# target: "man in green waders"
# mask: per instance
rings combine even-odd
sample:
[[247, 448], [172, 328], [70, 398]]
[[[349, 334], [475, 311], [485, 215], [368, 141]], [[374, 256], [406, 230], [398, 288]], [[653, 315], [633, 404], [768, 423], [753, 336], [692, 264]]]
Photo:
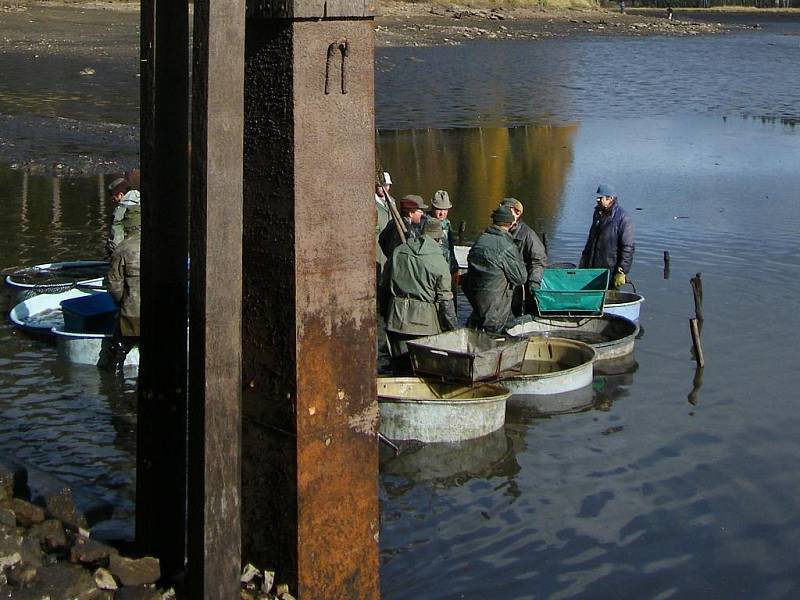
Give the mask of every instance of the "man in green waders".
[[509, 230], [516, 220], [508, 206], [500, 205], [492, 214], [493, 225], [487, 228], [472, 247], [468, 255], [468, 270], [462, 285], [465, 294], [473, 309], [467, 326], [493, 333], [499, 333], [516, 324], [511, 308], [514, 289], [524, 284], [527, 278], [527, 271]]
[[107, 288], [114, 300], [119, 306], [116, 330], [111, 342], [111, 347], [107, 357], [103, 362], [111, 369], [122, 366], [127, 355], [134, 346], [138, 345], [140, 333], [140, 259], [141, 237], [141, 210], [138, 205], [127, 209], [123, 222], [125, 238], [117, 247], [112, 255], [107, 278]]
[[441, 250], [443, 232], [440, 220], [429, 218], [425, 223], [421, 236], [397, 246], [387, 264], [388, 274], [388, 289], [384, 293], [386, 303], [385, 319], [394, 370], [398, 374], [410, 372], [410, 366], [406, 341], [451, 330], [458, 326], [452, 299], [450, 270]]

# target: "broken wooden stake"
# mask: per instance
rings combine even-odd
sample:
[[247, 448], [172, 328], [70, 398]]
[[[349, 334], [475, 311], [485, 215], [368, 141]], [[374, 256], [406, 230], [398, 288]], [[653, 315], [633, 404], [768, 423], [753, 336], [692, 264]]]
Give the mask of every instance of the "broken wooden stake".
[[694, 318], [689, 320], [690, 324], [690, 330], [691, 332], [695, 358], [698, 368], [704, 368], [704, 357], [701, 345], [699, 323], [698, 319]]

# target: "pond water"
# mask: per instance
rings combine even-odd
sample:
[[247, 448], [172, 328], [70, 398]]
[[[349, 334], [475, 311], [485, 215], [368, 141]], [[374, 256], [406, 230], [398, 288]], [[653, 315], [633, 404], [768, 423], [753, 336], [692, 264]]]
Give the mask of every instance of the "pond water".
[[[466, 221], [465, 239], [475, 239], [501, 197], [515, 196], [525, 204], [525, 220], [548, 237], [551, 261], [577, 261], [589, 226], [597, 183], [613, 184], [635, 223], [637, 248], [631, 277], [645, 300], [634, 359], [618, 371], [606, 370], [570, 405], [593, 409], [544, 419], [535, 400], [509, 406], [504, 430], [460, 445], [428, 446], [381, 460], [381, 583], [383, 599], [726, 597], [791, 598], [800, 593], [800, 487], [797, 392], [800, 381], [800, 360], [795, 350], [800, 290], [800, 168], [800, 134], [794, 124], [800, 113], [800, 38], [790, 26], [779, 31], [698, 38], [580, 38], [534, 42], [476, 43], [452, 48], [380, 50], [376, 57], [380, 162], [393, 174], [395, 196], [448, 189], [453, 201], [452, 222]], [[88, 368], [62, 366], [51, 343], [17, 332], [5, 321], [0, 328], [0, 449], [88, 489], [116, 506], [116, 519], [131, 524], [135, 441], [135, 381]], [[103, 196], [104, 178], [60, 179], [30, 176], [0, 165], [0, 265], [5, 267], [101, 256], [109, 208]], [[703, 371], [694, 369], [688, 324], [693, 308], [689, 278], [701, 271], [704, 284]], [[0, 298], [7, 309], [15, 300], [5, 287]], [[663, 252], [671, 253], [669, 279], [664, 275]], [[469, 312], [462, 298], [461, 319]]]

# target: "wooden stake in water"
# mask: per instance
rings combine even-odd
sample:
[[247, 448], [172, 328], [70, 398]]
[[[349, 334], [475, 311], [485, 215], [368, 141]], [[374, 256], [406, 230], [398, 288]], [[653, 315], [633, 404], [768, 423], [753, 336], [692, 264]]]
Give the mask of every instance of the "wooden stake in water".
[[695, 311], [696, 319], [700, 322], [700, 326], [702, 326], [703, 319], [703, 309], [702, 305], [703, 301], [703, 293], [701, 273], [697, 273], [690, 281], [692, 287], [695, 307]]
[[663, 279], [669, 279], [670, 273], [670, 255], [668, 251], [664, 251], [663, 256], [664, 260], [664, 264]]
[[701, 345], [700, 335], [700, 331], [698, 323], [698, 319], [689, 319], [695, 359], [698, 367], [703, 369], [704, 365], [704, 357]]

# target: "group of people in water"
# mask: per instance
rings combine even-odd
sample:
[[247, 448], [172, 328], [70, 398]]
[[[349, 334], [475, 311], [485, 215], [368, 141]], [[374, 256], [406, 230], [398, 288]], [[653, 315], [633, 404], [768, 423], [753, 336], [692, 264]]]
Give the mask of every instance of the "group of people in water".
[[[408, 367], [406, 341], [458, 328], [454, 300], [459, 281], [472, 310], [466, 326], [492, 333], [501, 333], [536, 314], [535, 293], [540, 287], [547, 262], [546, 250], [538, 235], [523, 219], [524, 205], [515, 198], [504, 198], [491, 214], [491, 223], [469, 249], [466, 274], [461, 278], [454, 250], [454, 237], [448, 215], [452, 205], [447, 190], [437, 190], [428, 206], [420, 195], [406, 195], [396, 202], [389, 194], [392, 182], [389, 173], [383, 173], [382, 180], [375, 185], [375, 203], [377, 214], [376, 268], [378, 284], [378, 310], [384, 320], [390, 351], [396, 370], [403, 371]], [[630, 217], [620, 205], [615, 190], [602, 183], [596, 190], [596, 204], [590, 229], [580, 260], [579, 268], [602, 268], [610, 270], [609, 287], [618, 289], [626, 283], [634, 255], [634, 230]]]

